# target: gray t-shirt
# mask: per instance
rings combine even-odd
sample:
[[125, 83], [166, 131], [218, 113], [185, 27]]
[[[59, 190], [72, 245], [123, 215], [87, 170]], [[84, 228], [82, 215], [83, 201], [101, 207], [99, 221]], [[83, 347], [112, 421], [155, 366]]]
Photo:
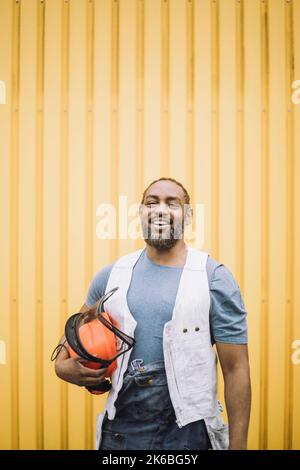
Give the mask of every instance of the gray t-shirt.
[[[130, 361], [137, 358], [143, 359], [144, 364], [163, 360], [163, 345], [162, 341], [164, 324], [171, 320], [177, 292], [183, 268], [158, 265], [149, 259], [145, 248], [133, 269], [132, 279], [127, 294], [127, 301], [130, 312], [137, 322], [135, 333], [136, 342], [130, 357]], [[213, 342], [241, 344], [247, 344], [247, 332], [246, 311], [238, 284], [231, 273], [224, 265], [217, 262], [209, 256], [207, 262], [207, 270], [211, 301], [210, 310], [210, 325]], [[107, 282], [114, 263], [112, 263], [96, 273], [90, 285], [85, 304], [90, 308], [105, 292]]]

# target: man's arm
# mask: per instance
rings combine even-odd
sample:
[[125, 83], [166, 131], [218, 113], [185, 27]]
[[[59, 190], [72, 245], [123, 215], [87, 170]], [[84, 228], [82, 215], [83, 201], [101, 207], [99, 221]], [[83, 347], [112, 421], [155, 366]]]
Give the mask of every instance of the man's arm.
[[216, 343], [217, 350], [223, 374], [225, 385], [225, 400], [229, 423], [229, 449], [234, 450], [247, 449], [247, 437], [250, 413], [251, 401], [251, 391], [250, 374], [247, 345], [241, 344], [236, 344]]
[[[57, 376], [63, 380], [76, 385], [81, 386], [96, 386], [105, 379], [107, 369], [105, 368], [95, 370], [86, 367], [81, 364], [81, 358], [71, 358], [66, 348], [62, 347], [56, 359], [55, 364], [55, 371]], [[80, 310], [81, 314], [91, 309], [84, 304]], [[63, 336], [60, 341], [61, 344], [63, 344], [65, 340], [65, 336]]]

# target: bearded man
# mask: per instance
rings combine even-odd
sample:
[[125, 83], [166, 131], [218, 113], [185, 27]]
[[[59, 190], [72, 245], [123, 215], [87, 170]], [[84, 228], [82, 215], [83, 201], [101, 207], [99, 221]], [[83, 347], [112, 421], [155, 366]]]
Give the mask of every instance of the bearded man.
[[[251, 393], [247, 343], [246, 312], [238, 284], [229, 270], [204, 252], [188, 246], [184, 241], [184, 229], [191, 221], [193, 215], [188, 192], [181, 183], [171, 178], [160, 178], [149, 185], [144, 191], [140, 207], [140, 214], [145, 248], [126, 255], [100, 270], [92, 280], [87, 297], [81, 311], [87, 311], [107, 292], [118, 285], [118, 291], [105, 303], [105, 310], [113, 319], [117, 319], [121, 328], [126, 334], [135, 338], [135, 344], [132, 350], [121, 357], [112, 378], [112, 386], [103, 412], [97, 418], [97, 448], [104, 450], [169, 450], [246, 449], [250, 409]], [[56, 373], [62, 379], [80, 386], [95, 386], [105, 378], [105, 369], [95, 370], [88, 369], [62, 349], [56, 361]], [[225, 400], [229, 424], [224, 424], [221, 415], [222, 408], [217, 396], [217, 356], [220, 361], [225, 383]]]

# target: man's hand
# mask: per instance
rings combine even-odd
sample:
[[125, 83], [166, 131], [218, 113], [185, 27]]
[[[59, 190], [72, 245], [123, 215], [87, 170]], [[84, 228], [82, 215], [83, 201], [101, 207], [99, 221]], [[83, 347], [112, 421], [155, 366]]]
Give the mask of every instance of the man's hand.
[[250, 415], [251, 395], [250, 375], [249, 368], [247, 345], [237, 344], [216, 343], [217, 350], [221, 365], [225, 384], [225, 399], [229, 425], [229, 450], [242, 450], [247, 448], [247, 435]]
[[[81, 358], [71, 358], [66, 347], [62, 347], [57, 356], [55, 364], [55, 371], [58, 377], [67, 382], [80, 386], [96, 386], [105, 379], [107, 370], [106, 368], [98, 369], [97, 370], [88, 368], [83, 365], [84, 360]], [[94, 315], [96, 311], [96, 303], [92, 308], [88, 307], [84, 304], [79, 311], [82, 313], [89, 313], [90, 315]], [[60, 344], [65, 344], [66, 340], [65, 335], [60, 339]]]
[[85, 367], [82, 363], [82, 359], [78, 357], [79, 358], [73, 358], [61, 359], [56, 362], [55, 366], [55, 370], [58, 377], [70, 383], [80, 386], [96, 386], [105, 379], [107, 369], [105, 368], [95, 370]]

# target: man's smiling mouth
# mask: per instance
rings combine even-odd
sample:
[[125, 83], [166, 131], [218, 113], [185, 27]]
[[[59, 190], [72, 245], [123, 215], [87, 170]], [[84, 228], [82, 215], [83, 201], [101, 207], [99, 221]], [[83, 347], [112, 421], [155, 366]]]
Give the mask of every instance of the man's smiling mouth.
[[156, 227], [161, 227], [170, 226], [171, 224], [169, 220], [155, 219], [151, 220], [150, 219], [149, 225], [152, 225]]
[[168, 223], [164, 223], [156, 222], [152, 223], [154, 222], [150, 223], [150, 225], [156, 226], [159, 227], [163, 227], [171, 225]]

